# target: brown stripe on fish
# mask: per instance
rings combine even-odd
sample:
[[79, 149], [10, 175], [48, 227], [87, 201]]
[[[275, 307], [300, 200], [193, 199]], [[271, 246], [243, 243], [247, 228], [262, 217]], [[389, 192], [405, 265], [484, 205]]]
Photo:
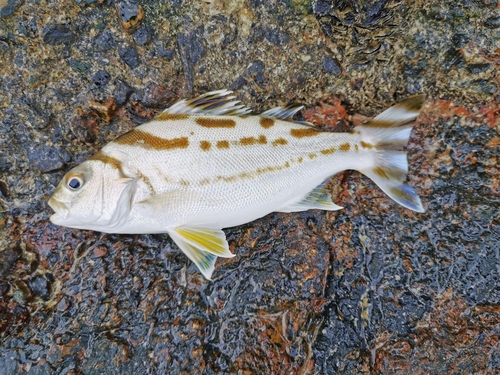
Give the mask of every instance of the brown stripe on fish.
[[121, 170], [122, 166], [122, 162], [117, 159], [110, 156], [106, 155], [101, 151], [100, 151], [88, 159], [90, 160], [94, 160], [102, 162], [102, 163], [110, 165], [115, 168], [119, 170]]
[[271, 118], [261, 117], [260, 120], [260, 124], [263, 128], [267, 128], [266, 129], [271, 127], [274, 126], [275, 122], [275, 120]]
[[113, 141], [115, 143], [123, 145], [137, 146], [147, 148], [152, 148], [156, 150], [167, 150], [179, 148], [186, 148], [190, 145], [187, 137], [176, 138], [172, 139], [168, 139], [162, 138], [140, 130], [133, 130], [129, 132], [124, 134]]
[[325, 149], [321, 150], [320, 152], [324, 155], [328, 155], [332, 154], [336, 152], [336, 148], [335, 147], [331, 147], [333, 148]]
[[292, 129], [290, 130], [290, 134], [294, 137], [299, 138], [316, 136], [317, 134], [321, 133], [314, 129], [308, 128], [306, 129]]
[[351, 145], [348, 143], [342, 143], [344, 144], [340, 145], [339, 150], [342, 151], [346, 152], [350, 150]]
[[398, 125], [399, 121], [378, 120], [376, 120], [374, 119], [362, 125], [369, 127], [376, 128], [390, 128]]
[[203, 151], [207, 151], [210, 150], [211, 146], [211, 143], [207, 141], [201, 141], [200, 143], [200, 147]]
[[189, 118], [189, 115], [187, 114], [175, 114], [165, 113], [161, 113], [152, 120], [155, 121], [168, 121], [185, 120]]
[[257, 139], [254, 137], [247, 137], [241, 138], [239, 143], [244, 146], [246, 146], [258, 144], [267, 144], [267, 139], [264, 135], [260, 135], [258, 139]]
[[355, 145], [355, 151], [358, 152], [359, 151], [359, 147], [356, 143]]
[[362, 141], [360, 141], [361, 146], [366, 149], [372, 149], [374, 146], [372, 144]]
[[283, 138], [278, 138], [278, 139], [272, 142], [273, 147], [274, 146], [285, 145], [289, 142], [285, 139]]
[[218, 141], [216, 145], [217, 145], [217, 148], [222, 149], [228, 149], [229, 147], [229, 142], [227, 141]]
[[309, 158], [312, 160], [316, 158], [317, 158], [317, 154], [311, 153], [310, 155], [309, 153]]
[[195, 122], [199, 125], [203, 127], [210, 128], [233, 128], [236, 126], [236, 122], [234, 120], [230, 119], [211, 118], [201, 117], [197, 117], [196, 119], [195, 117]]

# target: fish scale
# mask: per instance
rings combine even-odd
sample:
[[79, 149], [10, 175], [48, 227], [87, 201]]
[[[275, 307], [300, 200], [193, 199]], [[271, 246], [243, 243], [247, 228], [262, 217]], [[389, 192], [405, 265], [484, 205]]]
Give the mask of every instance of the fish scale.
[[217, 257], [233, 257], [222, 229], [252, 221], [274, 211], [291, 212], [312, 209], [337, 210], [342, 208], [332, 202], [323, 182], [340, 171], [353, 168], [368, 176], [395, 201], [412, 210], [423, 212], [423, 207], [414, 189], [405, 183], [408, 166], [404, 149], [411, 132], [411, 123], [417, 116], [423, 103], [423, 96], [412, 97], [390, 108], [371, 121], [345, 133], [320, 132], [308, 123], [293, 122], [292, 117], [301, 107], [278, 107], [257, 115], [249, 115], [250, 110], [235, 100], [228, 90], [211, 92], [189, 101], [182, 100], [160, 114], [154, 119], [117, 138], [88, 160], [67, 173], [48, 202], [55, 212], [50, 221], [56, 224], [111, 233], [168, 233], [176, 243], [197, 266], [206, 278], [211, 278]]

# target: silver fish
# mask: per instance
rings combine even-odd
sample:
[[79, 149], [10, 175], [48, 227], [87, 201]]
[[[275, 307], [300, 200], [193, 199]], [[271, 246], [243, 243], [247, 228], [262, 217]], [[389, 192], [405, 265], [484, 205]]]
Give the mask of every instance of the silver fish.
[[152, 120], [117, 138], [88, 160], [69, 171], [60, 182], [48, 204], [55, 212], [50, 219], [54, 224], [109, 233], [167, 233], [207, 278], [211, 277], [217, 257], [232, 257], [222, 228], [237, 226], [254, 220], [273, 212], [296, 212], [310, 209], [337, 210], [343, 208], [332, 202], [330, 192], [324, 188], [324, 181], [342, 170], [355, 169], [368, 176], [389, 196], [404, 207], [419, 212], [424, 211], [420, 200], [413, 188], [405, 183], [408, 166], [405, 148], [412, 129], [411, 122], [418, 116], [424, 100], [422, 95], [409, 98], [348, 133], [320, 132], [311, 123], [295, 122], [291, 119], [302, 107], [278, 107], [256, 115], [250, 115], [251, 110], [235, 100], [230, 91], [222, 90], [211, 92], [191, 100], [178, 102]]

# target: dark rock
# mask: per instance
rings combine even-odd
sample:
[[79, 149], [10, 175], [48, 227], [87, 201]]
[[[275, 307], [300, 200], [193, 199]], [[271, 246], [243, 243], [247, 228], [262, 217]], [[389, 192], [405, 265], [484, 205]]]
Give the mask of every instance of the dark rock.
[[36, 277], [33, 277], [28, 280], [28, 284], [32, 292], [43, 299], [47, 299], [49, 297], [50, 291], [50, 285], [48, 281], [43, 277], [39, 276], [34, 276]]
[[186, 82], [186, 88], [189, 94], [193, 94], [194, 78], [194, 68], [196, 64], [205, 54], [205, 48], [203, 42], [203, 37], [204, 27], [200, 26], [188, 34], [179, 34], [177, 42], [179, 54], [183, 65]]
[[33, 166], [41, 172], [46, 173], [58, 170], [64, 167], [65, 163], [65, 160], [69, 161], [69, 156], [65, 155], [64, 159], [58, 152], [57, 152], [55, 148], [44, 145], [42, 145], [35, 148], [28, 150], [28, 156], [29, 160]]
[[114, 36], [109, 30], [104, 30], [96, 39], [95, 37], [95, 42], [94, 46], [99, 50], [103, 52], [109, 51], [115, 47], [115, 43]]
[[16, 8], [20, 6], [22, 2], [21, 0], [8, 0], [6, 4], [2, 5], [0, 8], [0, 17], [7, 17], [13, 14]]
[[489, 28], [491, 29], [495, 29], [500, 27], [500, 16], [492, 16], [485, 21], [484, 25]]
[[146, 88], [142, 99], [142, 104], [147, 107], [152, 108], [164, 108], [171, 102], [172, 98], [178, 97], [177, 95], [171, 91], [161, 86], [151, 82]]
[[492, 65], [491, 63], [480, 63], [478, 64], [471, 64], [467, 65], [467, 69], [468, 69], [470, 73], [474, 74], [478, 74], [479, 73], [484, 72], [490, 69]]
[[114, 82], [115, 86], [115, 89], [113, 93], [113, 97], [114, 97], [118, 106], [121, 106], [126, 103], [126, 102], [129, 98], [131, 94], [134, 90], [129, 86], [122, 80], [117, 78]]
[[444, 55], [444, 57], [442, 65], [443, 70], [448, 71], [453, 67], [455, 66], [460, 68], [464, 66], [465, 64], [465, 60], [464, 56], [460, 53], [458, 49], [454, 48], [450, 48]]
[[271, 43], [277, 46], [281, 46], [285, 44], [289, 43], [289, 39], [287, 35], [283, 32], [276, 28], [267, 28], [265, 36], [266, 40]]
[[334, 59], [327, 55], [324, 59], [323, 63], [323, 67], [326, 71], [335, 75], [338, 76], [342, 73], [342, 71], [339, 65]]
[[75, 34], [64, 24], [54, 24], [43, 29], [42, 33], [43, 37], [43, 41], [47, 44], [52, 45], [67, 44], [73, 42], [76, 38]]
[[91, 64], [87, 62], [78, 60], [76, 59], [70, 59], [68, 64], [69, 64], [70, 67], [76, 71], [83, 74], [87, 74], [90, 70], [91, 66]]
[[136, 0], [124, 0], [116, 3], [115, 5], [119, 15], [122, 25], [127, 32], [130, 33], [134, 32], [139, 26], [144, 16], [144, 12], [141, 6], [136, 4]]
[[328, 13], [332, 7], [332, 5], [330, 2], [321, 0], [315, 0], [312, 7], [313, 11], [313, 13], [321, 15], [324, 15]]
[[124, 48], [119, 48], [119, 54], [120, 56], [127, 65], [132, 68], [136, 68], [140, 64], [138, 55], [136, 51], [133, 47], [122, 47]]
[[255, 82], [262, 86], [265, 84], [264, 67], [264, 63], [261, 61], [254, 61], [248, 70], [248, 74], [253, 78]]
[[98, 2], [100, 0], [75, 0], [76, 4], [81, 7], [85, 7], [83, 6], [94, 4]]
[[162, 46], [161, 45], [157, 47], [157, 52], [160, 57], [163, 57], [170, 61], [171, 60], [172, 60], [175, 54], [175, 49], [171, 48], [170, 49], [166, 49]]
[[110, 76], [107, 72], [103, 70], [99, 70], [92, 78], [92, 80], [95, 86], [100, 87], [105, 87], [109, 81], [111, 77]]
[[0, 180], [0, 196], [7, 197], [9, 196], [9, 190], [7, 184], [3, 181]]
[[230, 90], [237, 90], [243, 86], [246, 82], [245, 78], [244, 78], [240, 76], [234, 81], [233, 82], [230, 86]]
[[12, 269], [22, 253], [21, 249], [15, 248], [6, 249], [0, 252], [0, 276], [3, 279], [9, 275]]
[[464, 47], [464, 46], [467, 42], [468, 44], [469, 38], [466, 34], [458, 33], [456, 34], [454, 34], [451, 39], [453, 44], [456, 46], [454, 47], [460, 48]]
[[152, 30], [149, 28], [139, 28], [138, 30], [133, 33], [133, 37], [136, 43], [141, 46], [145, 45], [151, 41], [152, 37]]

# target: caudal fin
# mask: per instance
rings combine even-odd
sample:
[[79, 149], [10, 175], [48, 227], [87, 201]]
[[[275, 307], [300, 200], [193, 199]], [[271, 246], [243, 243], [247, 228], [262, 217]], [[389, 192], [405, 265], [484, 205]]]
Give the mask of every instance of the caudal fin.
[[419, 114], [425, 98], [423, 94], [409, 98], [389, 108], [367, 123], [355, 128], [361, 135], [361, 144], [363, 148], [373, 150], [375, 157], [375, 163], [370, 167], [359, 171], [372, 179], [385, 193], [398, 203], [414, 211], [421, 212], [425, 211], [417, 194], [413, 188], [405, 183], [408, 171], [407, 154], [405, 150], [412, 128], [412, 123]]

